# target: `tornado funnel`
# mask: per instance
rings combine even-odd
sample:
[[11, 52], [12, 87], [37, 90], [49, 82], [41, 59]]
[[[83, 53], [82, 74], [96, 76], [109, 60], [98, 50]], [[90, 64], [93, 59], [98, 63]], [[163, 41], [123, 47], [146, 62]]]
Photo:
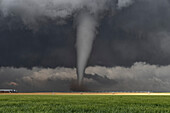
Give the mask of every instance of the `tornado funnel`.
[[83, 80], [83, 75], [84, 77], [85, 70], [87, 63], [89, 57], [92, 49], [93, 41], [96, 35], [96, 32], [97, 22], [93, 16], [87, 13], [82, 13], [84, 14], [80, 14], [78, 19], [77, 28], [77, 72], [78, 84], [81, 85]]

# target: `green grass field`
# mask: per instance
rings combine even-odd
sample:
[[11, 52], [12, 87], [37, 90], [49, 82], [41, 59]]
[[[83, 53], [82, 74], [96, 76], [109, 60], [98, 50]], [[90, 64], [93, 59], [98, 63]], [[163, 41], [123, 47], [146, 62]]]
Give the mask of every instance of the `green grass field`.
[[74, 112], [79, 113], [77, 112], [83, 113], [87, 112], [102, 113], [154, 113], [170, 113], [170, 96], [111, 96], [113, 95], [108, 96], [100, 95], [102, 96], [96, 95], [64, 95], [66, 96], [62, 95], [61, 96], [57, 95], [0, 95], [0, 113], [21, 113], [19, 112], [27, 113], [38, 113], [36, 112], [45, 113], [62, 113], [66, 112], [69, 113]]

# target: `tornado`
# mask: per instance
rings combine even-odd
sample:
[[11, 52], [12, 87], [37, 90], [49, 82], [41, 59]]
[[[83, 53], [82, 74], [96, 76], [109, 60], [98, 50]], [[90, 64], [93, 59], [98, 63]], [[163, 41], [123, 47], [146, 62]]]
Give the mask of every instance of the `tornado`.
[[82, 85], [83, 78], [86, 66], [87, 66], [87, 62], [91, 52], [93, 44], [94, 39], [96, 35], [96, 31], [97, 25], [98, 25], [96, 20], [95, 17], [90, 14], [86, 13], [82, 13], [84, 14], [79, 15], [78, 19], [77, 28], [77, 72], [78, 84], [81, 85]]
[[99, 20], [100, 22], [101, 17], [104, 18], [105, 14], [109, 14], [104, 12], [114, 12], [119, 11], [123, 8], [127, 7], [137, 0], [0, 0], [0, 15], [2, 15], [5, 17], [19, 17], [28, 28], [37, 31], [39, 25], [43, 22], [45, 22], [45, 24], [48, 20], [52, 21], [50, 20], [57, 22], [55, 23], [61, 25], [68, 22], [67, 21], [67, 20], [73, 18], [76, 20], [76, 26], [77, 32], [76, 34], [77, 38], [76, 42], [77, 48], [77, 72], [78, 84], [81, 85], [83, 80], [83, 77], [92, 48], [93, 42], [97, 32], [96, 28], [98, 27]]

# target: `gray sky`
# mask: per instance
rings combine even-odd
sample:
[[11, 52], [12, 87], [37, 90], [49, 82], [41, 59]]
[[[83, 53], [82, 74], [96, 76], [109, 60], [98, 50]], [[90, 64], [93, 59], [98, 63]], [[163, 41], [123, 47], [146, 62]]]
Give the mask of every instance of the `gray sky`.
[[13, 0], [14, 4], [9, 0], [0, 0], [0, 88], [15, 88], [21, 91], [69, 91], [71, 85], [76, 79], [76, 22], [76, 18], [80, 10], [87, 10], [92, 15], [99, 17], [97, 32], [90, 57], [88, 61], [84, 83], [88, 88], [90, 90], [101, 91], [110, 90], [119, 91], [136, 90], [167, 91], [170, 87], [169, 83], [170, 77], [169, 73], [170, 67], [170, 22], [170, 4], [169, 0], [119, 0], [118, 2], [113, 0], [99, 0], [95, 1], [91, 4], [84, 0], [72, 0], [72, 3], [68, 0], [49, 0], [52, 2], [47, 4], [47, 0], [30, 0], [29, 2], [26, 0], [20, 0], [23, 2], [18, 2], [18, 0]]

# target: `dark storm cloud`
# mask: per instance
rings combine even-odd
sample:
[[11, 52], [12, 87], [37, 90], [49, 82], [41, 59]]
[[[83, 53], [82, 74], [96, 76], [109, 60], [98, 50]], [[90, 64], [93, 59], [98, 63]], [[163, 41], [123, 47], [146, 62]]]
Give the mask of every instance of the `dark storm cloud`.
[[[103, 20], [103, 24], [100, 28], [100, 36], [97, 37], [101, 37], [96, 40], [96, 41], [94, 49], [94, 53], [101, 51], [104, 52], [99, 55], [98, 56], [94, 54], [91, 56], [96, 56], [101, 63], [97, 64], [102, 64], [102, 63], [107, 62], [107, 64], [111, 66], [114, 61], [115, 65], [123, 65], [127, 66], [131, 65], [136, 61], [145, 61], [152, 64], [157, 64], [166, 65], [170, 63], [168, 56], [167, 46], [170, 29], [170, 25], [169, 21], [170, 17], [170, 5], [168, 0], [138, 0], [131, 6], [116, 14], [116, 16], [112, 17], [107, 17]], [[108, 59], [104, 61], [104, 60], [100, 61], [101, 57], [103, 58], [101, 59]], [[162, 49], [162, 45], [164, 45], [164, 41], [165, 42], [166, 48], [165, 45]], [[95, 57], [92, 59], [96, 59]]]
[[[113, 66], [117, 65], [128, 66], [132, 65], [135, 61], [145, 61], [152, 64], [157, 64], [166, 65], [170, 63], [168, 50], [169, 46], [167, 43], [169, 34], [169, 29], [170, 25], [169, 21], [170, 17], [170, 5], [168, 0], [148, 0], [137, 0], [131, 7], [127, 8], [113, 16], [108, 15], [102, 20], [92, 53], [91, 57], [89, 61], [88, 65], [98, 65]], [[0, 59], [0, 65], [5, 66], [30, 67], [35, 66], [52, 67], [61, 66], [74, 67], [76, 62], [75, 49], [75, 30], [73, 26], [74, 24], [72, 17], [68, 18], [67, 22], [63, 25], [53, 24], [56, 22], [52, 20], [40, 23], [38, 31], [33, 31], [26, 27], [19, 17], [5, 17], [1, 16], [0, 21], [0, 50], [1, 54]], [[165, 46], [163, 46], [163, 42], [166, 42]]]
[[[27, 29], [26, 26], [16, 22], [17, 23], [11, 23], [14, 25], [9, 25], [9, 29], [5, 29], [5, 27], [1, 27], [0, 44], [0, 49], [1, 53], [0, 64], [2, 66], [18, 66], [22, 67], [23, 66], [27, 67], [31, 67], [35, 65], [38, 66], [44, 66], [48, 67], [48, 66], [52, 67], [59, 66], [73, 66], [75, 63], [75, 37], [74, 39], [75, 33], [73, 29], [72, 30], [71, 22], [68, 22], [67, 25], [57, 26], [49, 23], [49, 25], [42, 25], [41, 29], [38, 30], [40, 31], [34, 32], [32, 31]], [[19, 24], [21, 27], [16, 29], [14, 26], [18, 26]], [[6, 23], [10, 22], [10, 19], [8, 22], [6, 19]], [[12, 28], [10, 30], [10, 27], [14, 27]]]

